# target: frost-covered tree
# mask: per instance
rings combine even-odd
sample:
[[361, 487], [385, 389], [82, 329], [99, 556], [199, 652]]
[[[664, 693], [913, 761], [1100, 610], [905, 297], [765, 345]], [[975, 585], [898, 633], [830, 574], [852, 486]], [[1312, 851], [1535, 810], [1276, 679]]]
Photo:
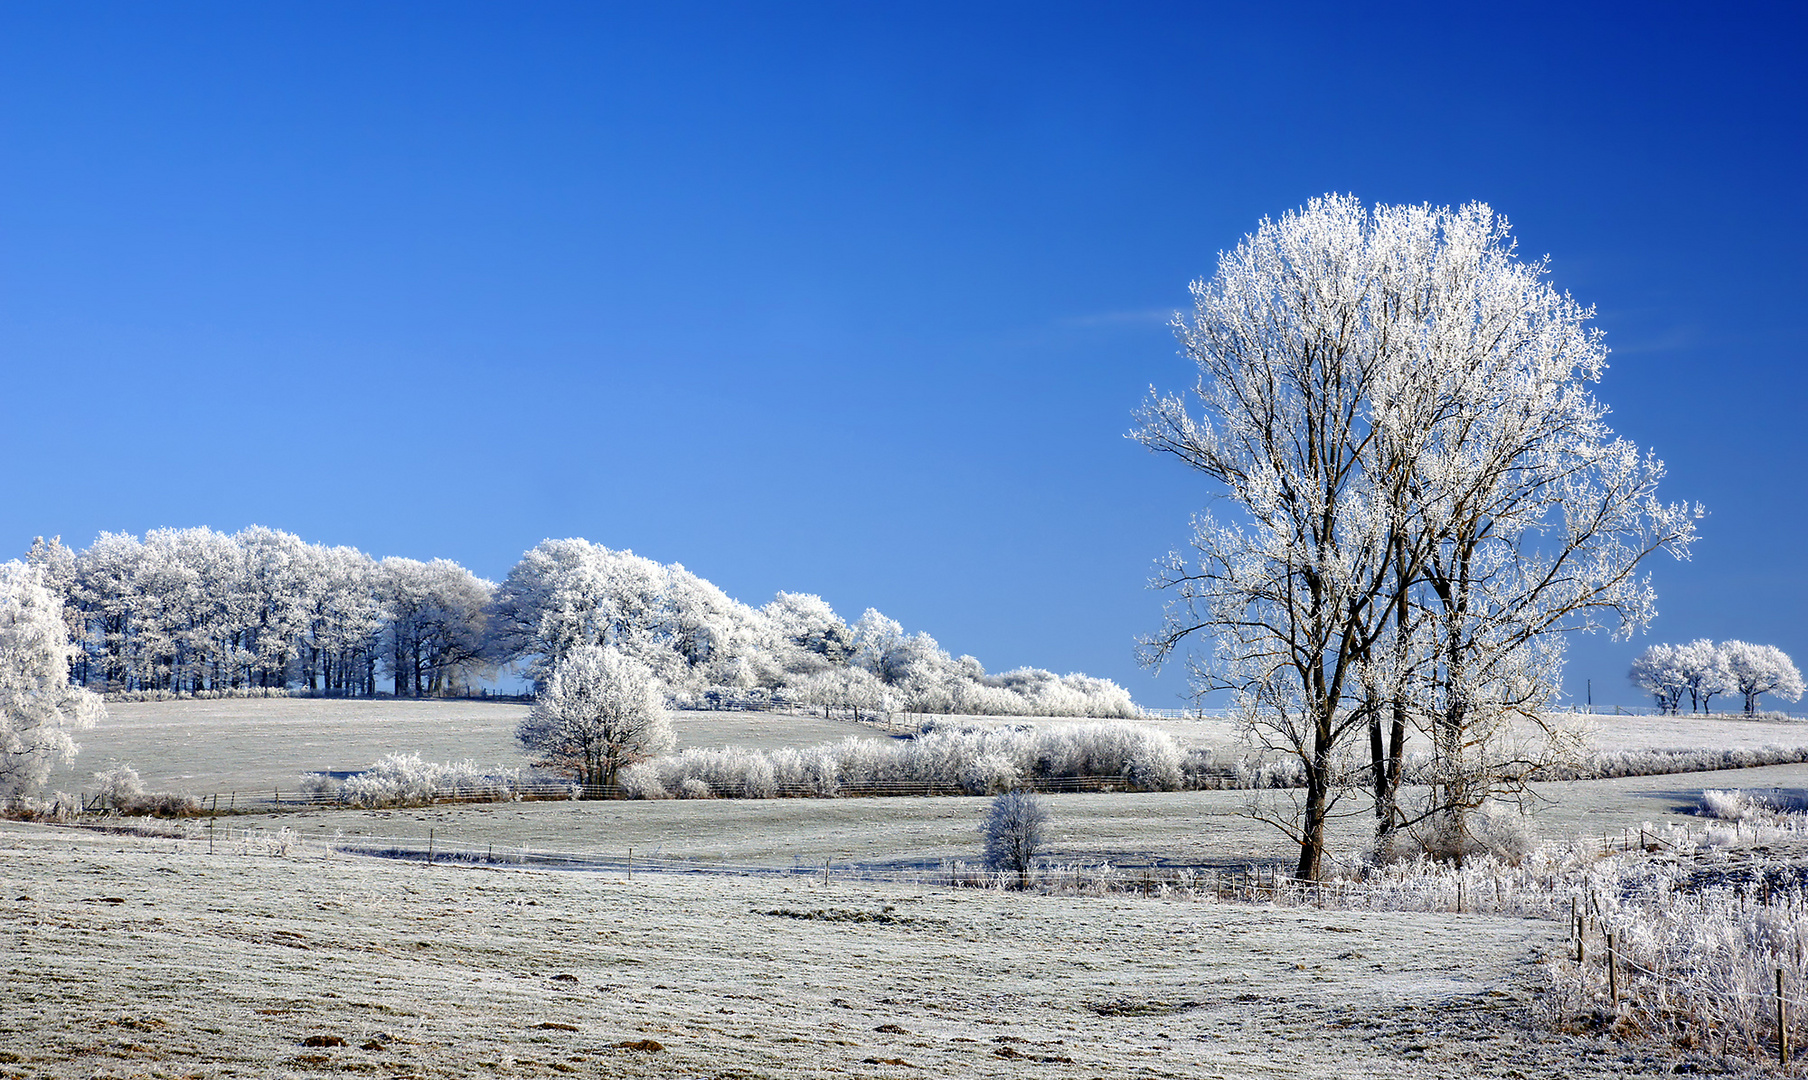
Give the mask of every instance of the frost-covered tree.
[[1686, 691], [1690, 695], [1692, 711], [1709, 712], [1712, 697], [1736, 689], [1733, 673], [1728, 666], [1725, 650], [1708, 639], [1702, 638], [1677, 647], [1676, 656]]
[[391, 672], [395, 697], [421, 697], [464, 692], [468, 681], [484, 663], [484, 619], [496, 586], [479, 578], [450, 560], [438, 559], [426, 562], [392, 556], [379, 563], [376, 583], [386, 623], [385, 658]]
[[611, 647], [584, 644], [570, 651], [551, 672], [530, 713], [517, 729], [518, 741], [553, 765], [574, 772], [584, 785], [614, 786], [619, 769], [670, 749], [675, 740], [660, 686], [646, 665]]
[[1728, 689], [1743, 696], [1746, 715], [1755, 713], [1759, 696], [1768, 693], [1788, 701], [1798, 701], [1805, 690], [1802, 676], [1791, 658], [1776, 646], [1760, 645], [1735, 640], [1726, 642], [1720, 648], [1731, 683]]
[[375, 694], [378, 657], [381, 651], [382, 610], [377, 593], [378, 567], [373, 559], [353, 547], [314, 547], [309, 554], [309, 572], [305, 575], [303, 590], [304, 628], [300, 641], [302, 681], [308, 691], [346, 696]]
[[501, 662], [521, 662], [538, 683], [572, 650], [585, 645], [608, 645], [643, 662], [668, 685], [689, 687], [737, 677], [765, 634], [759, 614], [680, 566], [666, 566], [628, 551], [615, 551], [581, 539], [546, 540], [524, 555], [499, 588], [490, 613], [490, 653]]
[[44, 587], [40, 570], [15, 560], [0, 564], [0, 802], [36, 793], [57, 762], [72, 763], [79, 748], [72, 735], [104, 718], [105, 710], [96, 694], [70, 685], [68, 664], [71, 653], [61, 602]]
[[854, 641], [852, 630], [819, 595], [781, 592], [761, 610], [772, 640], [769, 646], [776, 663], [784, 672], [805, 675], [815, 674], [834, 666], [845, 665], [853, 655]]
[[985, 842], [985, 861], [989, 869], [1017, 873], [1019, 889], [1027, 889], [1035, 856], [1043, 844], [1048, 815], [1040, 797], [1028, 790], [1014, 789], [994, 796], [981, 827]]
[[[1462, 815], [1499, 792], [1521, 789], [1540, 756], [1559, 751], [1563, 733], [1544, 728], [1545, 707], [1555, 694], [1565, 631], [1641, 627], [1653, 614], [1651, 591], [1635, 567], [1657, 549], [1686, 554], [1694, 513], [1655, 499], [1662, 465], [1611, 434], [1588, 388], [1604, 367], [1605, 351], [1586, 311], [1545, 283], [1545, 264], [1518, 260], [1505, 224], [1487, 208], [1375, 207], [1333, 195], [1263, 224], [1221, 260], [1214, 278], [1193, 283], [1193, 314], [1175, 319], [1176, 334], [1201, 373], [1192, 397], [1150, 397], [1134, 436], [1204, 474], [1227, 499], [1230, 515], [1196, 517], [1193, 559], [1170, 556], [1159, 581], [1173, 592], [1164, 629], [1145, 641], [1145, 660], [1158, 665], [1201, 633], [1215, 638], [1214, 653], [1189, 657], [1197, 690], [1232, 690], [1248, 731], [1261, 747], [1297, 759], [1306, 783], [1298, 813], [1280, 821], [1300, 844], [1299, 877], [1316, 878], [1324, 852], [1325, 828], [1338, 792], [1359, 784], [1373, 792], [1378, 829], [1384, 836], [1417, 818], [1444, 814], [1460, 832]], [[1416, 733], [1430, 744], [1435, 764], [1430, 799], [1411, 811], [1399, 803], [1405, 742]]]
[[1678, 712], [1681, 696], [1688, 690], [1688, 676], [1676, 645], [1658, 643], [1647, 647], [1632, 663], [1629, 673], [1631, 683], [1652, 695], [1660, 713], [1673, 714]]

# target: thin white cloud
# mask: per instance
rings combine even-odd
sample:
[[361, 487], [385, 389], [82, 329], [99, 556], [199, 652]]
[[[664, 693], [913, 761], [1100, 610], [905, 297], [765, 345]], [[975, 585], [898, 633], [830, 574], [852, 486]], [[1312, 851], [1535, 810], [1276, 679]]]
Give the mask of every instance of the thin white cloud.
[[1145, 309], [1143, 310], [1106, 312], [1060, 318], [1057, 322], [1059, 326], [1078, 328], [1102, 328], [1122, 326], [1164, 326], [1174, 317], [1174, 309]]

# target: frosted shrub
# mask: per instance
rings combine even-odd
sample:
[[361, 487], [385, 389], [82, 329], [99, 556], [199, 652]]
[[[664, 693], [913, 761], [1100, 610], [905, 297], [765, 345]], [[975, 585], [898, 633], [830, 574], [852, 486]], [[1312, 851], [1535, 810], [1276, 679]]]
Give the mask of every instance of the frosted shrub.
[[1009, 758], [997, 753], [988, 753], [980, 756], [971, 761], [961, 773], [961, 786], [968, 794], [979, 795], [1010, 791], [1018, 779], [1017, 767]]
[[1701, 795], [1702, 807], [1700, 812], [1705, 816], [1725, 821], [1737, 821], [1750, 820], [1758, 815], [1758, 808], [1740, 789], [1727, 790], [1704, 790]]
[[146, 793], [138, 774], [130, 765], [121, 765], [114, 768], [94, 773], [93, 777], [98, 786], [98, 794], [104, 805], [114, 806], [137, 799]]
[[643, 762], [624, 768], [618, 775], [617, 779], [623, 795], [628, 798], [639, 799], [662, 799], [670, 797], [670, 793], [660, 781], [658, 771], [653, 763]]
[[366, 770], [337, 783], [323, 774], [311, 774], [303, 779], [303, 791], [313, 796], [370, 808], [390, 806], [421, 805], [450, 800], [506, 799], [512, 797], [520, 781], [519, 770], [509, 769], [482, 770], [469, 760], [453, 763], [428, 763], [413, 753], [388, 755]]
[[1533, 850], [1535, 839], [1530, 818], [1515, 807], [1489, 802], [1456, 818], [1447, 813], [1436, 814], [1396, 834], [1386, 850], [1377, 851], [1378, 860], [1385, 862], [1422, 856], [1441, 862], [1461, 862], [1483, 856], [1490, 857], [1507, 865], [1517, 865]]
[[1702, 792], [1700, 814], [1720, 820], [1782, 824], [1797, 828], [1802, 824], [1802, 816], [1808, 809], [1801, 797], [1778, 792], [1764, 793], [1747, 792], [1739, 789], [1725, 790], [1708, 789]]
[[1012, 790], [999, 795], [992, 801], [981, 827], [985, 842], [986, 866], [993, 871], [1017, 873], [1017, 888], [1027, 888], [1035, 855], [1043, 842], [1047, 819], [1046, 809], [1038, 795], [1021, 790]]
[[57, 792], [50, 796], [16, 795], [0, 801], [0, 816], [27, 821], [63, 822], [75, 819], [82, 806], [80, 797], [66, 792]]
[[171, 792], [151, 793], [146, 791], [136, 771], [128, 765], [120, 766], [92, 774], [98, 785], [101, 803], [123, 815], [150, 815], [162, 817], [173, 817], [200, 813], [200, 800], [191, 794]]

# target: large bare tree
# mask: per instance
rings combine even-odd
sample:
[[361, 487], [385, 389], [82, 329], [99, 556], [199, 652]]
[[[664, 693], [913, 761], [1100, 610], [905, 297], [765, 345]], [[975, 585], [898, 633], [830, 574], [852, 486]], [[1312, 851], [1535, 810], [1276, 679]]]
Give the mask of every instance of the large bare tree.
[[[1440, 816], [1461, 832], [1463, 814], [1494, 794], [1516, 791], [1563, 740], [1544, 719], [1560, 675], [1563, 631], [1642, 627], [1654, 612], [1650, 588], [1635, 567], [1657, 549], [1685, 555], [1697, 511], [1656, 501], [1661, 464], [1611, 434], [1587, 385], [1599, 378], [1606, 352], [1584, 309], [1546, 283], [1544, 263], [1517, 259], [1506, 224], [1486, 207], [1363, 207], [1355, 198], [1328, 196], [1260, 226], [1192, 288], [1195, 309], [1173, 327], [1200, 374], [1191, 397], [1150, 395], [1133, 435], [1206, 475], [1230, 513], [1195, 518], [1192, 557], [1170, 555], [1157, 582], [1173, 591], [1164, 629], [1144, 642], [1146, 662], [1160, 664], [1201, 634], [1213, 638], [1213, 650], [1188, 654], [1196, 691], [1229, 690], [1257, 747], [1296, 758], [1306, 783], [1296, 812], [1281, 821], [1300, 845], [1298, 877], [1317, 878], [1325, 851], [1325, 828], [1341, 791], [1370, 792], [1379, 833]], [[1422, 806], [1400, 805], [1407, 743], [1417, 735], [1429, 745], [1432, 787]]]

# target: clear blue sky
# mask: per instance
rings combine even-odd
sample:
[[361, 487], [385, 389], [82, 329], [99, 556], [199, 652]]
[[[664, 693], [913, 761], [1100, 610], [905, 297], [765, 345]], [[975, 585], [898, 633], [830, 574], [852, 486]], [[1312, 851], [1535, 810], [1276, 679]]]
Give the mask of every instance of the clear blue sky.
[[[687, 566], [753, 604], [781, 589], [821, 593], [850, 619], [871, 605], [998, 670], [1025, 663], [1116, 677], [1150, 705], [1173, 705], [1184, 678], [1138, 671], [1131, 639], [1158, 625], [1161, 596], [1144, 588], [1154, 558], [1183, 541], [1203, 484], [1122, 438], [1149, 383], [1177, 390], [1191, 378], [1163, 324], [1196, 278], [1258, 221], [1333, 190], [1385, 202], [1489, 202], [1514, 222], [1524, 253], [1551, 255], [1555, 283], [1597, 308], [1615, 364], [1601, 390], [1619, 429], [1669, 462], [1668, 495], [1709, 505], [1695, 561], [1654, 565], [1662, 612], [1651, 639], [1750, 637], [1808, 659], [1805, 309], [1804, 27], [1785, 5], [1685, 6], [1058, 5], [8, 4], [0, 8], [0, 363], [8, 406], [0, 434], [0, 552], [21, 554], [36, 533], [86, 546], [98, 531], [260, 523], [380, 555], [447, 556], [498, 580], [540, 538], [573, 535]], [[1600, 702], [1640, 702], [1623, 675], [1637, 644], [1576, 641], [1568, 681]]]

